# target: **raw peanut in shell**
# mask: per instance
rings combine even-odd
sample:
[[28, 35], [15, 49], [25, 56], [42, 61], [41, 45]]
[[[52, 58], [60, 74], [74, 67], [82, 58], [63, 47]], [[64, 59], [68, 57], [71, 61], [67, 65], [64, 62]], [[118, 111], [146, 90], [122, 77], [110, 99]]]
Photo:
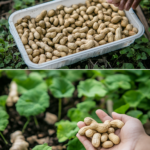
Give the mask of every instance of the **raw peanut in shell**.
[[46, 52], [46, 54], [45, 52], [46, 58], [51, 59], [52, 58], [52, 54], [50, 52]]
[[107, 141], [103, 143], [102, 146], [102, 147], [108, 149], [106, 148], [110, 148], [113, 147], [113, 143], [111, 141]]
[[94, 11], [96, 7], [95, 6], [91, 6], [87, 9], [86, 13], [88, 14], [92, 14]]
[[47, 17], [53, 17], [55, 15], [55, 11], [54, 10], [50, 10], [47, 15], [49, 16]]
[[108, 41], [109, 43], [114, 41], [114, 36], [112, 32], [110, 32], [106, 35], [108, 35]]
[[120, 138], [116, 135], [114, 133], [110, 133], [109, 136], [110, 141], [111, 141], [116, 145], [120, 143]]
[[132, 36], [136, 34], [134, 31], [129, 31], [129, 36]]
[[[95, 130], [100, 133], [104, 133], [108, 131], [108, 129], [110, 126], [110, 122], [111, 121], [107, 120], [102, 124], [97, 123], [95, 120], [89, 117], [86, 117], [84, 120], [84, 122], [85, 124], [90, 126], [91, 129]], [[88, 42], [89, 44], [89, 41]]]
[[128, 24], [125, 29], [129, 31], [132, 31], [133, 27], [133, 25], [129, 24]]
[[39, 64], [46, 62], [46, 56], [43, 54], [41, 54], [40, 57]]
[[105, 36], [105, 33], [102, 32], [101, 34], [95, 36], [95, 40], [97, 41], [101, 41]]
[[97, 132], [95, 130], [89, 129], [85, 132], [86, 137], [90, 138]]
[[100, 145], [100, 141], [101, 143], [100, 138], [101, 140], [101, 134], [99, 133], [95, 133], [93, 136], [92, 141], [92, 145], [96, 148], [98, 148]]
[[121, 28], [117, 28], [116, 30], [115, 37], [115, 41], [122, 39], [122, 29]]
[[118, 10], [118, 14], [121, 16], [125, 16], [125, 12], [122, 10]]
[[101, 40], [99, 43], [99, 45], [103, 45], [107, 43], [105, 40]]
[[101, 141], [102, 143], [108, 140], [108, 134], [107, 133], [103, 133], [101, 136]]
[[34, 61], [32, 62], [37, 64], [39, 62], [40, 58], [41, 57], [37, 56], [31, 60]]
[[64, 11], [68, 14], [71, 14], [73, 12], [74, 8], [70, 7], [71, 8], [64, 7]]
[[123, 127], [124, 125], [124, 123], [122, 121], [118, 120], [114, 120], [110, 122], [110, 125], [115, 128], [119, 128], [119, 129]]
[[111, 21], [112, 23], [116, 23], [121, 22], [119, 21], [123, 18], [120, 16], [116, 16], [112, 18]]
[[69, 48], [63, 45], [55, 44], [55, 48], [59, 51], [62, 52], [66, 52], [67, 54], [69, 50], [67, 49]]
[[95, 46], [94, 40], [89, 40], [86, 44], [82, 45], [81, 45], [80, 49], [83, 50], [89, 49]]
[[56, 37], [53, 39], [53, 43], [55, 44], [59, 43], [60, 39], [62, 39], [64, 35], [62, 34], [64, 33], [58, 33]]
[[132, 31], [136, 33], [138, 33], [138, 29], [134, 27], [133, 27]]
[[110, 127], [108, 130], [109, 135], [110, 133], [114, 133], [115, 132], [114, 128]]
[[71, 50], [75, 50], [77, 47], [78, 46], [74, 43], [68, 43], [68, 48], [73, 49]]
[[47, 12], [48, 11], [44, 10], [39, 14], [41, 15], [38, 15], [35, 19], [36, 22], [38, 22], [43, 19], [44, 19], [45, 15], [46, 17]]

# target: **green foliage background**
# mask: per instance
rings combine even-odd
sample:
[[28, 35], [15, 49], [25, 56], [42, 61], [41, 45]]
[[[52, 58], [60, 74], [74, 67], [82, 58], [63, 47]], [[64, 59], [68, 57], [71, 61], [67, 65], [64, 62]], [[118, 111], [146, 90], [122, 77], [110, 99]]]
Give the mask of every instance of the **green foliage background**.
[[[69, 70], [33, 71], [17, 70], [15, 71], [9, 70], [7, 71], [0, 71], [0, 76], [6, 76], [18, 84], [18, 92], [24, 97], [29, 94], [34, 93], [41, 84], [45, 86], [41, 86], [42, 92], [47, 92], [54, 96], [59, 99], [59, 96], [57, 97], [54, 95], [61, 90], [60, 94], [65, 93], [62, 97], [62, 101], [65, 98], [69, 99], [73, 97], [79, 98], [81, 102], [76, 105], [76, 107], [69, 109], [67, 113], [68, 120], [61, 120], [55, 124], [57, 128], [57, 137], [60, 143], [65, 141], [67, 144], [67, 150], [75, 150], [73, 149], [83, 150], [84, 148], [81, 144], [76, 137], [76, 133], [78, 132], [77, 121], [83, 121], [85, 117], [90, 117], [94, 118], [98, 122], [102, 121], [97, 117], [95, 112], [97, 109], [101, 109], [108, 113], [109, 113], [107, 103], [109, 99], [113, 104], [113, 111], [118, 113], [125, 114], [137, 118], [144, 124], [150, 119], [150, 70], [87, 70]], [[0, 107], [5, 108], [4, 104], [4, 99], [5, 95], [2, 99], [0, 96]], [[72, 90], [67, 93], [66, 98], [65, 96], [67, 87], [70, 87]], [[36, 81], [37, 83], [32, 85], [31, 83]], [[21, 89], [27, 89], [23, 93]], [[34, 79], [30, 77], [36, 75]], [[60, 84], [64, 79], [64, 84]], [[35, 103], [39, 103], [37, 98]], [[21, 103], [18, 100], [17, 104]], [[29, 80], [30, 78], [30, 82], [26, 82]], [[42, 100], [44, 104], [44, 99], [42, 99]], [[23, 84], [19, 84], [22, 82]], [[72, 93], [73, 89], [74, 93]], [[34, 103], [31, 104], [34, 105]]]

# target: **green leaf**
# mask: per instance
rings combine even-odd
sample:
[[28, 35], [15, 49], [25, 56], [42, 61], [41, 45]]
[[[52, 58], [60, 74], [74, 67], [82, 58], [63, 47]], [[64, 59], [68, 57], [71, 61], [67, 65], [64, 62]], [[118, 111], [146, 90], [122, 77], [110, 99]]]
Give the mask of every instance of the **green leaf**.
[[149, 118], [150, 118], [150, 111], [147, 112], [149, 113], [147, 113]]
[[107, 85], [110, 90], [115, 90], [119, 88], [126, 89], [124, 90], [129, 89], [131, 88], [131, 86], [129, 82], [131, 81], [131, 80], [129, 76], [121, 74], [113, 74], [115, 75], [107, 76], [105, 80]]
[[18, 101], [16, 105], [16, 108], [20, 115], [23, 116], [27, 117], [34, 116], [38, 115], [38, 114], [42, 113], [47, 109], [45, 108], [49, 107], [49, 100], [50, 98], [46, 91], [44, 91], [40, 89], [34, 89], [32, 90], [31, 90], [21, 96]]
[[76, 81], [82, 78], [82, 76], [85, 71], [83, 70], [77, 71], [79, 70], [64, 70], [66, 71], [62, 70], [61, 71], [61, 76], [68, 80], [72, 82]]
[[148, 59], [147, 58], [146, 54], [147, 53], [143, 52], [142, 53], [141, 59], [144, 60]]
[[141, 84], [138, 90], [139, 91], [142, 93], [143, 93], [144, 96], [150, 99], [150, 80], [148, 80], [143, 84]]
[[67, 140], [70, 132], [75, 129], [76, 129], [77, 125], [77, 123], [75, 122], [71, 122], [67, 120], [66, 121], [62, 120], [59, 122], [55, 123], [55, 124], [57, 127], [57, 137], [59, 141], [59, 142], [63, 142]]
[[134, 65], [131, 63], [124, 63], [122, 67], [122, 69], [134, 69]]
[[52, 150], [52, 147], [48, 146], [48, 144], [46, 143], [42, 145], [38, 145], [36, 146], [31, 150]]
[[150, 41], [148, 39], [144, 37], [143, 39], [142, 37], [142, 42], [147, 43]]
[[53, 78], [52, 83], [49, 88], [54, 97], [59, 98], [68, 97], [72, 97], [73, 93], [75, 89], [71, 82], [70, 82], [67, 80], [63, 78]]
[[124, 99], [126, 103], [130, 105], [130, 107], [137, 107], [144, 97], [144, 96], [141, 92], [132, 90], [129, 90], [131, 91], [127, 91], [123, 96], [123, 100]]
[[47, 91], [47, 86], [45, 82], [41, 76], [39, 76], [41, 75], [35, 72], [33, 72], [24, 80], [15, 79], [13, 80], [17, 83], [18, 87], [18, 92], [22, 94], [27, 92], [32, 89], [39, 89], [45, 91]]
[[79, 138], [74, 138], [74, 139], [69, 141], [68, 144], [67, 150], [85, 150], [84, 146], [83, 145], [78, 139]]
[[142, 62], [138, 62], [138, 65], [137, 66], [141, 68], [139, 69], [146, 69]]
[[25, 70], [14, 70], [16, 71], [12, 70], [7, 70], [5, 71], [8, 77], [12, 79], [24, 80], [27, 79], [27, 75]]
[[86, 117], [90, 117], [90, 116], [87, 110], [80, 110], [77, 108], [71, 108], [71, 110], [70, 108], [67, 114], [67, 116], [71, 119], [69, 120], [77, 122], [80, 121], [84, 121], [85, 116]]
[[137, 110], [131, 110], [126, 114], [128, 115], [135, 118], [140, 118], [143, 114], [141, 111]]
[[137, 107], [141, 109], [148, 110], [150, 110], [150, 100], [145, 98], [146, 99], [143, 99]]
[[0, 131], [4, 131], [7, 126], [9, 122], [8, 121], [9, 116], [5, 110], [1, 109], [0, 110]]
[[6, 106], [6, 101], [8, 96], [6, 95], [2, 95], [4, 96], [0, 96], [0, 108], [3, 108], [5, 110], [6, 109], [5, 104]]
[[107, 93], [107, 91], [103, 84], [98, 81], [97, 81], [94, 79], [88, 79], [84, 81], [80, 81], [80, 82], [77, 88], [78, 90], [78, 96], [80, 97], [84, 96], [89, 97], [96, 97], [96, 96], [100, 97], [104, 97]]
[[129, 104], [125, 104], [127, 105], [123, 105], [115, 110], [116, 113], [125, 114], [128, 109], [130, 108]]
[[78, 133], [79, 129], [77, 126], [74, 130], [72, 130], [68, 133], [66, 135], [68, 139], [75, 138], [77, 133]]
[[96, 103], [93, 101], [85, 101], [80, 103], [79, 104], [78, 102], [77, 107], [79, 110], [84, 110], [82, 111], [86, 110], [84, 111], [89, 111], [96, 106]]
[[126, 104], [124, 100], [122, 99], [120, 100], [116, 100], [113, 104], [113, 110], [115, 110], [123, 105], [125, 105]]
[[143, 115], [139, 118], [143, 125], [146, 123], [147, 123], [148, 117], [148, 115], [146, 114], [144, 115]]

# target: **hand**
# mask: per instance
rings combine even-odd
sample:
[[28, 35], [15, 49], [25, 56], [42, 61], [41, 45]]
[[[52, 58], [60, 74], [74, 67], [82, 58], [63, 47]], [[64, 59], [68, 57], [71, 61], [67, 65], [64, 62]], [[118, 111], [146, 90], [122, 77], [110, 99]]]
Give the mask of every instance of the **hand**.
[[[146, 134], [141, 123], [138, 119], [125, 115], [121, 114], [118, 114], [114, 112], [112, 114], [113, 119], [109, 116], [103, 111], [101, 110], [97, 110], [96, 113], [97, 115], [101, 120], [103, 122], [107, 120], [119, 119], [120, 120], [124, 122], [125, 124], [122, 129], [120, 129], [116, 130], [115, 134], [119, 136], [121, 140], [120, 144], [116, 145], [109, 149], [99, 148], [97, 149], [92, 146], [90, 139], [86, 138], [85, 136], [81, 136], [78, 134], [76, 135], [80, 141], [84, 146], [86, 149], [87, 150], [135, 150], [135, 146], [136, 147], [138, 142], [144, 137], [145, 137]], [[83, 122], [78, 122], [78, 127], [81, 128], [85, 126], [85, 123]]]
[[113, 4], [121, 10], [125, 10], [124, 9], [128, 11], [132, 6], [133, 9], [137, 9], [136, 8], [139, 4], [141, 0], [107, 0], [107, 2]]

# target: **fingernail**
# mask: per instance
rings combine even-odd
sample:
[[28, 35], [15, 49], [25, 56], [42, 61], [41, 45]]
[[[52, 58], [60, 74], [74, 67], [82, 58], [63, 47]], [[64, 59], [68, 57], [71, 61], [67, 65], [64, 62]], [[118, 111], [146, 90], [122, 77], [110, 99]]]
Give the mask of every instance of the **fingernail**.
[[107, 0], [108, 3], [111, 3], [113, 1], [111, 0]]

